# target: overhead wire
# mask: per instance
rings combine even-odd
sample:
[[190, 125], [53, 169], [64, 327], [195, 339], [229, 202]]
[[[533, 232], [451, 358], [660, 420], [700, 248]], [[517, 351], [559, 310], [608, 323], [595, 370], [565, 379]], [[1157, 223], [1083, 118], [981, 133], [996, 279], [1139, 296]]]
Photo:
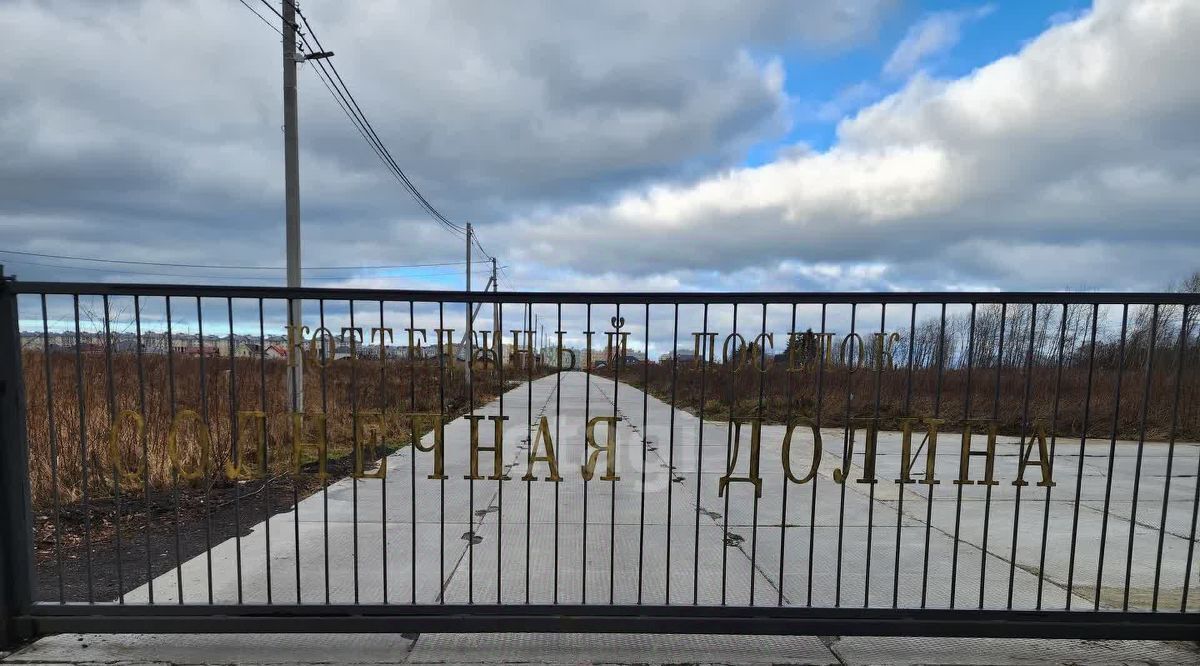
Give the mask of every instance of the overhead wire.
[[[137, 265], [183, 268], [260, 270], [286, 270], [286, 266], [264, 266], [221, 264], [191, 264], [187, 263], [105, 259], [89, 257], [8, 250], [0, 250], [0, 254], [8, 254], [25, 256], [116, 264]], [[363, 270], [417, 268], [462, 265], [465, 261], [459, 261], [386, 265], [307, 266], [302, 270]]]
[[[14, 264], [107, 274], [152, 276], [157, 277], [178, 277], [212, 279], [269, 280], [280, 280], [283, 276], [245, 275], [213, 275], [159, 271], [148, 271], [68, 265], [33, 261], [23, 259], [9, 261]], [[308, 276], [309, 280], [344, 280], [370, 278], [368, 279], [402, 279], [458, 276], [462, 275], [462, 271], [442, 271], [416, 274], [390, 275], [334, 275]], [[482, 275], [489, 274], [490, 270], [472, 270], [472, 273]]]
[[[449, 229], [458, 233], [465, 233], [465, 228], [451, 221], [427, 200], [398, 165], [377, 133], [348, 87], [332, 61], [317, 58], [315, 71], [320, 71], [345, 104], [344, 110], [357, 119], [357, 123], [370, 138], [369, 142], [376, 146], [384, 161], [412, 197], [433, 219]], [[324, 52], [324, 48], [307, 18], [295, 4], [294, 0], [282, 0], [292, 5], [308, 33], [296, 30], [301, 42], [307, 50]], [[315, 50], [307, 40], [310, 35], [317, 48]]]

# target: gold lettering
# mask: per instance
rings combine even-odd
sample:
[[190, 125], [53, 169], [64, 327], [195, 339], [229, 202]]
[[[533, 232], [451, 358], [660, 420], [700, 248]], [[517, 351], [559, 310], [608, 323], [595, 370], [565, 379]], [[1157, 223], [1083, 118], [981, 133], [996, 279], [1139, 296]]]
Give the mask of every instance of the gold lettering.
[[[600, 478], [605, 481], [618, 481], [620, 477], [616, 475], [616, 428], [617, 418], [612, 416], [598, 416], [590, 419], [586, 425], [585, 434], [587, 446], [595, 449], [590, 455], [585, 465], [581, 466], [582, 476], [585, 481], [589, 481], [593, 478], [594, 472], [600, 453], [606, 453], [606, 474]], [[597, 443], [595, 437], [595, 426], [602, 421], [608, 425], [606, 443], [602, 446]]]
[[[423, 413], [416, 412], [406, 414], [410, 420], [410, 440], [415, 449], [422, 452], [432, 452], [434, 456], [434, 470], [427, 478], [434, 480], [443, 480], [448, 478], [444, 472], [444, 433], [443, 429], [444, 419], [441, 413]], [[418, 419], [430, 418], [432, 425], [431, 429], [434, 436], [434, 443], [428, 447], [423, 447], [418, 429]]]
[[843, 484], [848, 477], [850, 467], [853, 457], [856, 428], [856, 424], [865, 424], [864, 456], [863, 471], [862, 477], [856, 482], [861, 483], [874, 484], [878, 482], [876, 475], [876, 456], [879, 419], [871, 417], [852, 418], [847, 431], [847, 454], [843, 463], [844, 467], [833, 471], [833, 478], [836, 483]]
[[442, 356], [452, 358], [454, 357], [453, 336], [455, 329], [439, 328], [434, 329], [437, 339], [437, 345]]
[[[479, 474], [479, 452], [484, 451], [489, 451], [493, 453], [493, 474], [486, 478], [490, 480], [507, 480], [511, 478], [503, 473], [503, 421], [509, 420], [509, 416], [479, 415], [468, 415], [464, 417], [470, 421], [470, 474], [463, 477], [464, 479], [479, 480], [484, 479]], [[486, 418], [494, 422], [494, 441], [493, 446], [481, 446], [479, 442], [479, 422]]]
[[752, 366], [762, 373], [766, 372], [767, 361], [770, 357], [766, 350], [768, 345], [774, 350], [773, 333], [760, 333], [755, 339], [751, 347], [752, 352], [750, 362]]
[[[558, 482], [563, 480], [559, 474], [558, 465], [555, 453], [554, 444], [551, 434], [547, 417], [542, 416], [534, 439], [529, 449], [527, 472], [521, 479], [526, 481], [537, 480], [532, 471], [535, 462], [545, 462], [549, 465], [550, 475], [542, 480]], [[545, 441], [546, 456], [538, 456], [539, 444]]]
[[[762, 480], [759, 473], [760, 464], [761, 420], [758, 416], [748, 418], [735, 418], [731, 419], [733, 431], [732, 435], [733, 443], [732, 454], [729, 459], [726, 474], [718, 480], [718, 497], [722, 497], [728, 485], [732, 482], [748, 482], [754, 485], [756, 497], [762, 497]], [[742, 477], [734, 477], [733, 473], [740, 453], [740, 436], [741, 426], [745, 423], [751, 423], [751, 439], [748, 476]]]
[[293, 453], [293, 474], [297, 476], [301, 474], [303, 461], [302, 456], [304, 448], [313, 447], [317, 450], [318, 460], [318, 476], [323, 482], [327, 477], [327, 455], [326, 414], [320, 413], [311, 415], [316, 421], [317, 442], [306, 442], [303, 438], [305, 414], [298, 412], [291, 412]]
[[[912, 457], [912, 435], [913, 425], [918, 419], [914, 417], [905, 417], [900, 419], [902, 431], [902, 441], [900, 467], [900, 478], [896, 479], [896, 483], [906, 484], [919, 482], [910, 477], [914, 461]], [[942, 419], [926, 418], [927, 432], [923, 443], [927, 445], [925, 475], [920, 483], [931, 486], [941, 483], [934, 478], [935, 470], [935, 460], [939, 428], [946, 422]]]
[[[817, 474], [822, 453], [822, 436], [814, 421], [806, 417], [797, 417], [793, 422], [789, 424], [785, 433], [782, 449], [782, 460], [786, 479], [794, 483], [803, 484], [813, 480]], [[803, 478], [798, 478], [793, 474], [791, 466], [791, 451], [793, 432], [798, 425], [805, 425], [810, 428], [813, 438], [813, 453], [812, 462], [809, 470]]]
[[[263, 478], [267, 477], [266, 462], [266, 413], [261, 411], [237, 411], [236, 431], [239, 445], [236, 451], [232, 452], [231, 460], [225, 462], [225, 474], [227, 479], [232, 480], [256, 478]], [[247, 470], [243, 469], [242, 460], [242, 454], [246, 449], [247, 440], [245, 436], [248, 432], [251, 436], [249, 443], [257, 453], [258, 459], [258, 467], [257, 474], [247, 474]]]
[[354, 412], [353, 417], [355, 432], [355, 467], [353, 477], [358, 478], [371, 478], [382, 479], [386, 478], [387, 468], [386, 458], [380, 461], [379, 470], [369, 473], [365, 472], [366, 453], [370, 452], [373, 457], [379, 454], [380, 450], [383, 446], [383, 417], [381, 412], [376, 410]]
[[135, 442], [142, 444], [145, 434], [145, 422], [143, 417], [137, 412], [130, 410], [121, 410], [117, 417], [112, 423], [109, 434], [109, 454], [114, 471], [118, 478], [118, 483], [127, 483], [131, 484], [140, 483], [145, 469], [145, 461], [139, 459], [138, 467], [132, 471], [125, 468], [120, 451], [119, 438], [121, 426], [126, 419], [132, 419], [135, 425]]
[[[334, 357], [335, 338], [334, 334], [328, 328], [321, 326], [314, 330], [305, 355], [309, 361], [315, 363], [317, 367], [321, 368], [326, 367], [327, 363]], [[318, 338], [322, 339], [318, 350]]]
[[[209, 427], [195, 411], [185, 409], [178, 412], [173, 421], [168, 434], [168, 455], [180, 477], [190, 480], [204, 478], [208, 475], [211, 444]], [[186, 421], [194, 421], [195, 438], [200, 446], [200, 462], [197, 469], [189, 471], [183, 466], [179, 453], [178, 437], [180, 425]]]
[[285, 329], [287, 333], [288, 341], [288, 366], [293, 368], [298, 367], [300, 354], [303, 353], [303, 339], [310, 331], [309, 327], [300, 325], [286, 325]]
[[[711, 361], [715, 356], [715, 341], [717, 337], [717, 332], [693, 332], [694, 342], [694, 367], [700, 367], [702, 363]], [[708, 343], [706, 350], [701, 338], [706, 338]]]
[[[744, 337], [737, 333], [733, 333], [725, 338], [722, 349], [722, 363], [727, 364], [734, 363], [732, 371], [736, 373], [742, 369], [748, 362], [749, 350], [746, 349], [746, 342]], [[740, 341], [740, 346], [735, 344], [733, 351], [733, 355], [738, 355], [741, 349], [741, 354], [737, 358], [731, 359], [730, 350], [730, 343], [736, 339]]]
[[[995, 453], [998, 430], [997, 424], [994, 420], [986, 419], [971, 419], [964, 422], [961, 442], [960, 465], [959, 478], [952, 482], [956, 485], [999, 485], [994, 479], [994, 471]], [[985, 455], [985, 470], [984, 479], [980, 481], [970, 480], [970, 458], [974, 455]], [[987, 443], [984, 451], [972, 451], [972, 435], [976, 426], [987, 427]]]
[[[1039, 421], [1034, 424], [1035, 433], [1033, 437], [1036, 441], [1039, 454], [1038, 464], [1041, 472], [1042, 479], [1036, 485], [1043, 487], [1052, 487], [1057, 484], [1052, 479], [1052, 471], [1051, 456], [1047, 446], [1045, 428], [1043, 423]], [[1012, 485], [1017, 487], [1028, 485], [1024, 478], [1025, 469], [1029, 464], [1035, 443], [1031, 441], [1028, 447], [1020, 458], [1017, 480], [1013, 481]]]

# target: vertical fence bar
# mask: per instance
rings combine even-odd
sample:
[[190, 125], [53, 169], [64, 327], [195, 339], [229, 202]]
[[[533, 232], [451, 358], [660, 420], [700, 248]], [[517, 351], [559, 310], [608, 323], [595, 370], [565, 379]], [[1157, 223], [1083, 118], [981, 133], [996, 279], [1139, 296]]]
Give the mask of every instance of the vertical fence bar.
[[[1021, 435], [1018, 448], [1018, 469], [1023, 469], [1022, 463], [1025, 459], [1025, 440], [1030, 437], [1029, 420], [1029, 408], [1033, 368], [1034, 347], [1036, 335], [1037, 303], [1031, 304], [1029, 338], [1025, 371], [1025, 386], [1021, 422]], [[1012, 538], [1009, 561], [1010, 567], [1006, 605], [1007, 609], [1012, 610], [1015, 582], [1015, 575], [1017, 564], [1017, 551], [1018, 547], [1022, 485], [1017, 485], [1015, 489]], [[1031, 456], [1034, 443], [1030, 438], [1029, 449]], [[1033, 437], [1037, 437], [1038, 433], [1034, 433]]]
[[664, 604], [670, 605], [671, 576], [672, 570], [671, 563], [673, 488], [676, 477], [674, 455], [675, 418], [676, 406], [676, 393], [678, 358], [678, 303], [674, 303], [673, 308], [673, 324], [671, 362], [671, 389], [669, 426], [667, 500], [666, 528], [667, 534], [665, 552], [665, 581]]
[[359, 534], [358, 525], [358, 480], [353, 473], [364, 464], [359, 458], [360, 454], [358, 438], [357, 417], [357, 365], [360, 352], [355, 337], [354, 299], [349, 299], [348, 304], [350, 331], [350, 342], [349, 346], [350, 360], [350, 379], [349, 400], [351, 411], [351, 437], [352, 441], [351, 462], [352, 516], [353, 599], [355, 604], [360, 603]]
[[[980, 552], [980, 583], [978, 603], [978, 608], [982, 609], [985, 602], [987, 560], [989, 553], [987, 548], [989, 533], [990, 512], [992, 492], [992, 485], [985, 485], [984, 516], [982, 530], [982, 536]], [[993, 421], [998, 420], [1001, 389], [1004, 363], [1004, 350], [1007, 319], [1007, 303], [1002, 303], [1001, 308], [995, 386], [993, 398], [992, 417]]]
[[[959, 556], [963, 484], [956, 484], [955, 521], [953, 539], [953, 550], [951, 562], [950, 591], [950, 608], [956, 608], [958, 562]], [[971, 303], [968, 339], [963, 417], [964, 422], [970, 418], [970, 411], [972, 400], [972, 381], [977, 303]]]
[[[503, 483], [508, 474], [503, 467], [499, 470], [497, 481], [497, 511], [496, 580], [496, 603], [500, 604], [502, 600], [502, 560], [503, 526]], [[505, 384], [503, 364], [503, 353], [499, 353], [497, 361], [498, 385], [498, 401], [500, 422], [503, 423], [504, 413], [504, 390]], [[497, 310], [497, 330], [502, 330], [503, 304]], [[468, 365], [473, 363], [475, 356], [473, 352], [468, 358]], [[500, 447], [501, 441], [494, 441], [493, 446]], [[515, 367], [513, 371], [515, 375], [517, 371]], [[517, 347], [514, 345], [514, 355]], [[481, 516], [481, 526], [483, 520]]]
[[[555, 441], [561, 443], [561, 387], [562, 353], [562, 307], [561, 303], [556, 303], [556, 338], [558, 342], [555, 367]], [[554, 537], [553, 570], [553, 603], [557, 605], [559, 596], [559, 521], [560, 483], [556, 481], [554, 487]]]
[[[625, 363], [625, 351], [621, 334], [621, 329], [624, 325], [624, 321], [620, 315], [620, 303], [615, 305], [615, 317], [612, 322], [614, 329], [613, 352], [617, 355], [615, 359], [610, 358], [609, 363], [613, 371], [614, 378], [613, 391], [613, 420], [612, 427], [617, 429], [620, 419], [619, 401], [618, 399], [620, 382], [619, 381], [620, 368]], [[610, 484], [610, 530], [609, 553], [610, 586], [609, 605], [613, 605], [615, 598], [615, 510], [617, 483], [615, 479]]]
[[856, 327], [857, 303], [851, 303], [851, 311], [850, 332], [843, 341], [841, 351], [845, 352], [845, 342], [850, 342], [849, 356], [841, 356], [840, 360], [846, 374], [846, 402], [842, 458], [846, 476], [840, 482], [839, 499], [838, 532], [836, 552], [835, 579], [835, 607], [840, 607], [842, 572], [844, 528], [844, 519], [846, 487], [849, 482], [850, 471], [854, 450], [854, 434], [852, 426], [855, 374], [854, 360]]
[[[779, 582], [777, 606], [783, 606], [785, 598], [785, 572], [786, 552], [788, 491], [790, 481], [785, 474], [781, 479], [780, 543], [778, 580]], [[796, 334], [796, 315], [797, 305], [793, 302], [791, 306], [791, 320], [785, 350], [788, 365], [784, 373], [786, 385], [786, 412], [785, 429], [792, 427], [793, 409], [792, 355], [798, 353], [798, 349], [793, 350], [792, 344]], [[784, 464], [790, 464], [789, 460]]]
[[[273, 480], [270, 470], [269, 459], [270, 443], [268, 438], [267, 421], [264, 417], [259, 440], [263, 442], [261, 467], [263, 480], [262, 491], [264, 495], [264, 542], [266, 598], [268, 604], [273, 604], [271, 554], [271, 497], [270, 493]], [[266, 355], [264, 309], [263, 299], [259, 298], [257, 303], [259, 324], [259, 346], [260, 404], [259, 411], [266, 413]]]
[[[738, 303], [733, 303], [732, 333], [723, 345], [722, 363], [727, 365], [728, 386], [727, 397], [727, 438], [725, 455], [725, 476], [732, 476], [732, 468], [736, 461], [731, 459], [734, 424], [735, 386], [735, 373], [742, 354], [749, 354], [749, 350], [738, 351], [737, 340]], [[721, 605], [726, 605], [727, 589], [727, 572], [728, 550], [730, 538], [729, 527], [729, 512], [732, 489], [727, 485], [724, 494], [721, 541], [722, 545], [721, 598]], [[728, 353], [729, 342], [733, 342], [734, 348], [732, 354]], [[703, 478], [699, 482], [703, 487]]]
[[[1135, 466], [1134, 483], [1130, 508], [1127, 554], [1122, 610], [1129, 611], [1129, 603], [1135, 531], [1137, 524], [1138, 503], [1140, 486], [1140, 480], [1146, 434], [1146, 425], [1149, 401], [1151, 393], [1151, 383], [1154, 366], [1153, 360], [1156, 349], [1157, 331], [1159, 316], [1159, 307], [1156, 303], [1152, 308], [1152, 315], [1147, 348], [1147, 357], [1145, 367], [1145, 378], [1141, 408], [1138, 445]], [[1170, 498], [1164, 493], [1163, 499], [1164, 507]], [[1167, 478], [1169, 484], [1169, 473]]]
[[[1058, 417], [1059, 412], [1066, 340], [1066, 327], [1069, 304], [1064, 304], [1062, 308], [1054, 398], [1050, 428], [1051, 441], [1050, 446], [1050, 458], [1049, 463], [1052, 477], [1056, 450]], [[1043, 521], [1039, 556], [1037, 598], [1036, 607], [1040, 611], [1042, 607], [1043, 593], [1045, 575], [1045, 561], [1048, 536], [1049, 518], [1051, 510], [1051, 492], [1054, 485], [1048, 485], [1044, 496]]]
[[[54, 418], [53, 401], [53, 378], [48, 326], [47, 300], [44, 292], [40, 297], [43, 332], [43, 357], [46, 385], [46, 398], [47, 420], [51, 461], [50, 461], [54, 526], [55, 559], [56, 563], [58, 595], [60, 604], [66, 603], [63, 559], [61, 539], [61, 503], [58, 479], [58, 446], [57, 425]], [[0, 282], [5, 279], [0, 273]], [[149, 547], [147, 546], [147, 557], [149, 558]], [[149, 577], [149, 559], [147, 563]]]
[[[1165, 476], [1165, 482], [1156, 555], [1155, 578], [1151, 610], [1157, 612], [1160, 584], [1161, 570], [1164, 542], [1167, 530], [1167, 516], [1169, 503], [1178, 421], [1178, 416], [1187, 338], [1189, 306], [1185, 304], [1182, 309], [1179, 340], [1177, 344], [1175, 384], [1171, 411], [1171, 423], [1168, 435], [1168, 455]], [[1200, 474], [1194, 477], [1196, 486], [1200, 487]], [[1190, 544], [1194, 546], [1194, 539]]]
[[[120, 459], [119, 442], [114, 442], [112, 454], [116, 458], [109, 463], [112, 468], [114, 519], [115, 565], [117, 577], [117, 595], [119, 604], [124, 605], [123, 559], [121, 515], [120, 476], [118, 472], [118, 466]], [[111, 332], [109, 299], [108, 295], [103, 295], [102, 300], [105, 340], [104, 344], [107, 403], [110, 430], [115, 427], [118, 418], [112, 360], [112, 336]]]
[[[154, 604], [154, 591], [151, 552], [151, 537], [150, 520], [152, 507], [150, 477], [150, 467], [148, 447], [148, 438], [143, 434], [141, 444], [144, 502], [145, 515], [143, 521], [143, 531], [146, 560], [146, 582], [148, 603]], [[139, 296], [134, 295], [134, 304], [136, 357], [138, 381], [138, 412], [144, 421], [146, 414], [146, 399], [143, 357], [143, 342], [140, 312], [141, 306]]]
[[1074, 592], [1074, 582], [1075, 560], [1078, 532], [1079, 514], [1085, 454], [1093, 384], [1099, 309], [1099, 304], [1092, 307], [1088, 367], [1083, 416], [1081, 424], [1081, 431], [1076, 474], [1076, 486], [1073, 507], [1072, 527], [1068, 561], [1067, 590], [1065, 609], [1070, 611]]
[[[531, 348], [526, 369], [527, 382], [527, 389], [526, 450], [527, 470], [532, 472], [534, 449], [534, 426], [532, 416], [533, 394], [532, 390], [533, 376], [533, 366], [540, 357], [540, 353], [536, 353], [530, 344]], [[531, 500], [532, 476], [526, 476], [525, 480], [526, 500], [526, 518], [525, 529], [526, 533], [525, 552], [525, 603], [530, 604], [530, 581], [531, 567], [530, 563], [531, 549]], [[530, 301], [526, 306], [526, 315], [525, 326], [527, 331], [533, 330], [533, 305]]]
[[[319, 351], [320, 359], [317, 363], [320, 370], [321, 402], [321, 413], [328, 415], [327, 384], [327, 365], [336, 358], [337, 346], [330, 352], [327, 345], [332, 333], [327, 331], [324, 309], [324, 299], [318, 300], [319, 326], [316, 333], [320, 335], [321, 343]], [[321, 477], [322, 511], [323, 572], [325, 603], [331, 604], [330, 561], [328, 484], [326, 479]], [[326, 449], [326, 460], [328, 453], [328, 422], [327, 417], [322, 426]], [[304, 377], [301, 371], [297, 377], [300, 387], [304, 386]], [[297, 359], [298, 363], [297, 368], [304, 369], [303, 358]], [[298, 355], [303, 353], [298, 343], [295, 351]], [[298, 506], [299, 497], [295, 495], [293, 507]], [[300, 328], [296, 335], [299, 340], [304, 329]], [[316, 334], [314, 334], [310, 347], [316, 340]], [[317, 465], [323, 465], [327, 462], [319, 460]], [[298, 511], [294, 510], [298, 520]], [[302, 327], [302, 322], [296, 325]], [[299, 562], [299, 557], [297, 552], [297, 562]], [[294, 435], [299, 437], [301, 433]]]
[[[179, 474], [177, 465], [171, 465], [172, 487], [174, 518], [174, 546], [177, 599], [178, 604], [184, 604], [184, 592], [182, 572], [182, 550], [180, 530], [180, 505]], [[173, 424], [175, 420], [176, 410], [176, 393], [174, 377], [174, 345], [171, 303], [171, 296], [166, 296], [164, 300], [167, 329], [167, 363], [169, 412]]]
[[[903, 509], [905, 492], [903, 485], [897, 494], [897, 509], [896, 546], [894, 555], [893, 588], [892, 608], [898, 608], [899, 583], [904, 515]], [[917, 304], [914, 302], [911, 306], [909, 336], [907, 347], [907, 363], [905, 397], [904, 406], [902, 412], [906, 417], [911, 417], [912, 379], [913, 375], [915, 328]], [[900, 460], [902, 466], [908, 464], [906, 460]], [[974, 311], [974, 303], [971, 310]]]
[[[238, 404], [236, 367], [237, 363], [237, 356], [232, 298], [226, 298], [229, 329], [229, 378], [230, 402], [229, 406], [231, 455], [233, 460], [237, 462], [239, 469], [241, 460], [238, 447], [237, 408]], [[232, 481], [234, 493], [235, 547], [236, 580], [238, 604], [243, 603], [244, 597], [242, 574], [241, 521], [240, 501], [241, 493], [240, 473]]]
[[[211, 483], [209, 468], [210, 462], [207, 458], [201, 463], [200, 467], [203, 472], [204, 498], [205, 553], [208, 602], [211, 606], [214, 602], [213, 570], [212, 563], [212, 540], [210, 491]], [[202, 305], [201, 298], [197, 296], [196, 301], [200, 379], [201, 417], [205, 427], [209, 427], [209, 419], [206, 374]]]
[[[90, 484], [88, 469], [89, 457], [87, 443], [86, 393], [84, 388], [82, 346], [80, 327], [79, 294], [75, 293], [73, 297], [75, 345], [76, 395], [78, 403], [79, 425], [79, 448], [81, 467], [82, 496], [84, 519], [84, 534], [87, 580], [87, 600], [89, 604], [95, 602], [92, 554]], [[15, 318], [13, 326], [18, 325]]]
[[[764, 379], [767, 372], [766, 353], [767, 333], [766, 329], [767, 317], [767, 303], [763, 301], [761, 315], [761, 331], [758, 339], [760, 360], [759, 369], [758, 395], [756, 411], [757, 423], [751, 427], [760, 426], [764, 417], [763, 407], [764, 399]], [[757, 522], [759, 510], [759, 488], [756, 484], [752, 505], [752, 526], [749, 593], [751, 606], [755, 605], [755, 584], [757, 576]], [[751, 346], [747, 352], [753, 353]], [[781, 482], [786, 484], [786, 478]], [[782, 579], [780, 583], [782, 589]]]
[[700, 361], [701, 367], [700, 398], [698, 412], [698, 422], [697, 465], [696, 472], [697, 482], [695, 516], [693, 576], [693, 594], [692, 605], [698, 605], [699, 557], [700, 500], [704, 483], [703, 476], [703, 464], [704, 416], [706, 380], [708, 365], [711, 360], [708, 345], [708, 302], [703, 304], [703, 313], [702, 334], [700, 340]]
[[[814, 563], [817, 492], [817, 484], [820, 474], [814, 474], [811, 483], [809, 539], [808, 548], [806, 592], [806, 606], [812, 607], [812, 598]], [[817, 395], [814, 422], [818, 433], [820, 432], [823, 402], [825, 363], [824, 358], [826, 339], [825, 335], [827, 326], [827, 303], [821, 303], [821, 317], [820, 344], [817, 348], [817, 356], [816, 361], [818, 368]], [[814, 458], [819, 466], [819, 460], [814, 454]]]
[[[581, 581], [581, 604], [587, 604], [588, 554], [587, 544], [588, 528], [588, 494], [589, 480], [585, 475], [583, 482], [582, 520]], [[584, 366], [586, 375], [585, 388], [584, 423], [590, 423], [590, 395], [592, 360], [591, 335], [595, 332], [591, 331], [591, 302], [586, 304], [586, 313], [585, 336], [587, 347], [585, 354]], [[582, 463], [586, 466], [588, 455], [588, 446], [585, 433], [582, 449]]]
[[[875, 505], [875, 487], [879, 480], [873, 475], [868, 481], [868, 516], [865, 571], [864, 576], [864, 608], [870, 606], [871, 565], [873, 552], [873, 516]], [[880, 415], [884, 360], [883, 356], [886, 351], [885, 339], [886, 315], [887, 303], [881, 303], [880, 330], [879, 345], [875, 347], [876, 379], [875, 396], [873, 416], [877, 441], [878, 423]], [[876, 455], [876, 451], [872, 451], [871, 455]], [[865, 354], [865, 347], [861, 352]], [[897, 514], [898, 521], [901, 515]]]
[[[439, 327], [437, 332], [436, 355], [438, 363], [439, 380], [438, 384], [439, 418], [436, 423], [439, 431], [435, 436], [441, 438], [444, 434], [444, 423], [446, 414], [445, 401], [445, 354], [442, 348], [442, 333], [445, 329], [444, 323], [444, 301], [438, 301]], [[444, 604], [446, 583], [445, 558], [445, 474], [441, 474], [439, 480], [439, 583], [438, 604]], [[410, 373], [415, 370], [410, 367]], [[414, 447], [413, 456], [416, 452]]]
[[1101, 529], [1093, 610], [1100, 610], [1104, 563], [1110, 507], [1114, 465], [1116, 456], [1116, 444], [1118, 436], [1122, 385], [1126, 355], [1126, 340], [1129, 305], [1124, 303], [1122, 310], [1122, 319], [1118, 355], [1117, 372], [1110, 442], [1108, 454], [1108, 465], [1105, 480], [1105, 498], [1103, 506], [1103, 520]]
[[642, 444], [642, 460], [639, 519], [638, 580], [637, 591], [637, 604], [642, 605], [643, 589], [643, 575], [644, 553], [646, 481], [648, 408], [649, 386], [649, 366], [650, 362], [649, 351], [650, 303], [646, 303], [644, 312], [643, 381], [642, 391], [643, 395]]
[[34, 568], [33, 529], [26, 416], [25, 389], [23, 380], [17, 297], [10, 280], [3, 273], [0, 266], [0, 513], [0, 631], [0, 648], [14, 647], [28, 637], [16, 621], [17, 616], [26, 612], [33, 602]]
[[[934, 487], [935, 481], [928, 486], [923, 553], [922, 574], [921, 608], [926, 608], [929, 572], [930, 541], [932, 521], [932, 515], [935, 491]], [[933, 419], [940, 418], [945, 360], [946, 355], [945, 350], [946, 304], [942, 302], [940, 310], [937, 367]], [[932, 442], [927, 443], [932, 446]]]

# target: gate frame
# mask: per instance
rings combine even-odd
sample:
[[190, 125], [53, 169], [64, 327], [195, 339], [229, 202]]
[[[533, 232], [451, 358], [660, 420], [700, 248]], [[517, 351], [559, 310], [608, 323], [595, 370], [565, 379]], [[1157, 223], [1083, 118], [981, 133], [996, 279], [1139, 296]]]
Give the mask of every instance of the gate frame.
[[26, 427], [25, 394], [21, 364], [21, 349], [15, 280], [4, 275], [0, 265], [0, 649], [13, 647], [32, 638], [32, 628], [25, 619], [32, 606], [32, 582], [35, 576], [33, 550], [33, 524]]
[[[17, 295], [22, 293], [69, 294], [83, 291], [91, 294], [292, 298], [318, 297], [375, 299], [398, 293], [394, 290], [250, 287], [203, 285], [92, 284], [36, 282], [18, 284], [0, 268], [0, 649], [10, 649], [39, 636], [63, 632], [115, 633], [280, 632], [558, 632], [775, 634], [1193, 640], [1200, 635], [1200, 612], [1179, 612], [906, 608], [565, 604], [370, 604], [356, 605], [296, 604], [192, 605], [34, 602], [34, 577], [33, 524]], [[694, 303], [717, 301], [724, 303], [851, 303], [864, 299], [862, 293], [630, 293], [614, 294], [543, 292], [482, 293], [475, 292], [403, 291], [405, 298], [474, 303]], [[982, 294], [894, 292], [871, 294], [871, 303], [942, 303], [1001, 298], [1008, 303], [1200, 303], [1200, 295], [1152, 293], [1067, 293], [1003, 292]]]

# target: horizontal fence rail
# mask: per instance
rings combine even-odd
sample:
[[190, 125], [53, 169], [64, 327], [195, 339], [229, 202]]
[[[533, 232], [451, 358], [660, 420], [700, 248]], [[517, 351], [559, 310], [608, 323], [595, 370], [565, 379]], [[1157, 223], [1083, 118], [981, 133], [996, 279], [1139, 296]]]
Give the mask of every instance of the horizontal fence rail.
[[170, 285], [6, 282], [0, 296], [0, 460], [4, 469], [0, 604], [5, 639], [55, 631], [612, 631], [1179, 638], [1200, 636], [1197, 530], [1200, 490], [1200, 295], [1175, 293], [492, 293]]

